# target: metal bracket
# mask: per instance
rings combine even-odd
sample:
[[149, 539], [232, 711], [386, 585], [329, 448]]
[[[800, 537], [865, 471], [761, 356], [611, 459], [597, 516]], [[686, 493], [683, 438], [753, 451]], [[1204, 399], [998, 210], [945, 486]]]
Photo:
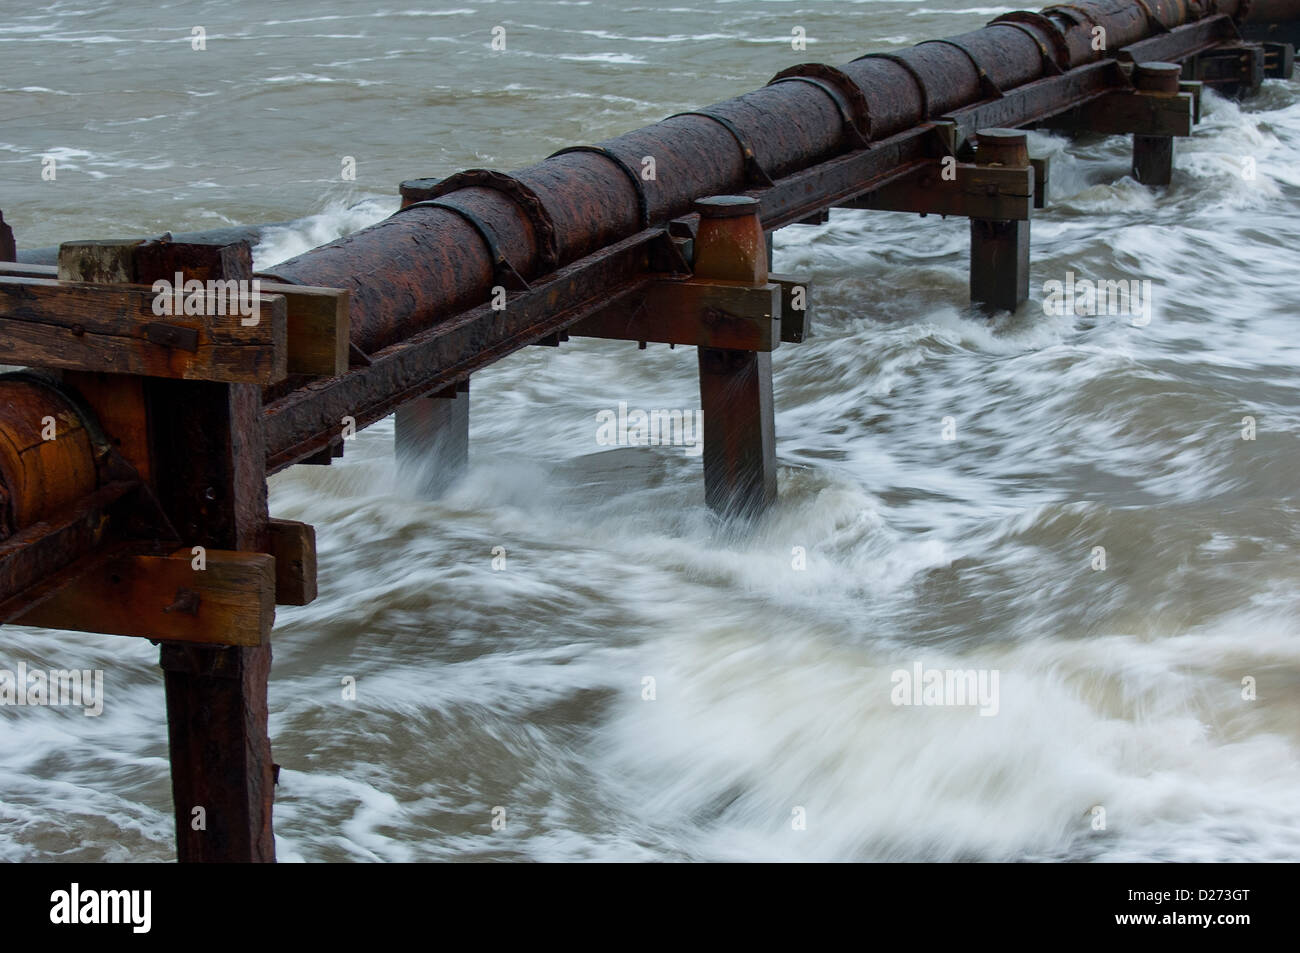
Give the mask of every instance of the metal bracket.
[[768, 86], [786, 82], [801, 82], [815, 86], [827, 94], [835, 104], [840, 113], [850, 141], [856, 149], [868, 148], [870, 144], [867, 138], [859, 129], [853, 117], [850, 106], [840, 93], [832, 85], [825, 81], [814, 77], [802, 75], [791, 75], [776, 78], [769, 82]]
[[759, 163], [752, 148], [738, 127], [730, 120], [725, 117], [704, 111], [697, 110], [673, 114], [669, 119], [687, 116], [699, 116], [713, 120], [727, 129], [741, 150], [748, 185], [760, 187], [772, 187], [775, 183]]
[[928, 94], [923, 77], [909, 62], [900, 56], [892, 53], [870, 53], [857, 58], [851, 62], [858, 62], [865, 59], [876, 58], [889, 61], [899, 66], [907, 72], [912, 79], [918, 89], [921, 101], [921, 119], [926, 120], [931, 119]]
[[550, 158], [572, 153], [587, 152], [602, 156], [618, 167], [632, 184], [637, 198], [640, 224], [643, 229], [651, 225], [648, 201], [642, 180], [634, 168], [617, 155], [604, 147], [588, 145], [580, 145], [562, 149], [551, 154]]
[[999, 99], [1004, 97], [1003, 91], [992, 79], [973, 53], [964, 44], [952, 39], [936, 39], [922, 42], [916, 46], [931, 44], [942, 44], [956, 48], [966, 56], [976, 71], [981, 88], [987, 98]]
[[493, 265], [495, 281], [513, 290], [528, 290], [530, 286], [501, 252], [495, 235], [487, 223], [471, 212], [455, 204], [439, 199], [432, 199], [413, 203], [400, 209], [398, 214], [415, 208], [432, 207], [443, 209], [454, 213], [473, 227], [486, 247]]

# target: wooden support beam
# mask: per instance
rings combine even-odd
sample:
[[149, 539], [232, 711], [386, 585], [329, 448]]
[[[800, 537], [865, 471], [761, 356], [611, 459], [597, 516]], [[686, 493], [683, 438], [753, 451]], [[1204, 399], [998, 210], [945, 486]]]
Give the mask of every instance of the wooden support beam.
[[[1024, 219], [989, 219], [972, 217], [970, 221], [971, 245], [970, 278], [971, 301], [988, 313], [1004, 310], [1014, 311], [1028, 298], [1029, 276], [1029, 222], [1027, 214]], [[1032, 202], [1033, 169], [1029, 164], [1026, 133], [1016, 130], [986, 129], [979, 132], [976, 162], [983, 166], [998, 166], [1017, 169], [1028, 178], [1030, 206]]]
[[16, 244], [12, 228], [4, 221], [3, 212], [0, 210], [0, 262], [9, 263], [14, 262], [16, 258]]
[[0, 277], [0, 363], [183, 379], [270, 384], [286, 376], [286, 302], [282, 296], [261, 294], [248, 299], [257, 306], [257, 324], [246, 325], [239, 314], [218, 314], [216, 310], [228, 308], [219, 292], [204, 294], [206, 314], [158, 316], [153, 307], [157, 295], [148, 286], [76, 283], [40, 278]]
[[1050, 156], [1031, 157], [1030, 161], [1033, 171], [1033, 209], [1045, 209], [1046, 198], [1050, 173]]
[[1132, 173], [1135, 180], [1143, 185], [1160, 186], [1169, 185], [1172, 180], [1174, 141], [1172, 137], [1135, 135], [1133, 138]]
[[784, 343], [801, 343], [811, 336], [812, 321], [811, 316], [811, 303], [812, 288], [811, 283], [806, 277], [787, 274], [769, 274], [769, 282], [780, 286], [780, 341]]
[[37, 590], [60, 572], [86, 556], [103, 543], [111, 509], [119, 500], [136, 490], [138, 484], [120, 481], [107, 484], [59, 514], [26, 527], [0, 542], [0, 623], [10, 621], [48, 594]]
[[283, 296], [287, 303], [287, 371], [291, 374], [325, 377], [337, 376], [346, 373], [349, 367], [350, 331], [349, 292], [344, 289], [291, 285], [269, 278], [260, 279], [262, 293]]
[[[704, 426], [703, 459], [706, 503], [723, 517], [752, 517], [760, 514], [776, 501], [777, 491], [774, 414], [770, 349], [702, 347], [697, 350]], [[778, 297], [772, 308], [779, 314], [779, 287], [770, 282], [759, 203], [750, 197], [722, 196], [697, 201], [695, 208], [702, 215], [696, 240], [695, 267], [699, 279], [746, 282], [755, 288], [771, 288]], [[780, 340], [779, 327], [774, 329], [772, 347]]]
[[400, 481], [417, 495], [427, 499], [436, 499], [445, 493], [464, 473], [468, 466], [469, 434], [469, 382], [465, 381], [436, 393], [418, 398], [398, 407], [395, 420], [395, 455]]
[[650, 284], [643, 293], [605, 308], [571, 326], [568, 335], [769, 352], [779, 345], [781, 338], [781, 287], [768, 281], [758, 285], [698, 278], [686, 279], [664, 277]]
[[270, 554], [274, 557], [275, 573], [275, 605], [308, 605], [317, 597], [317, 563], [315, 530], [313, 526], [302, 522], [280, 519], [270, 519], [268, 525]]
[[1198, 81], [1180, 80], [1179, 85], [1179, 92], [1191, 95], [1193, 99], [1193, 124], [1199, 124], [1201, 120], [1201, 111], [1202, 95], [1204, 84]]
[[1085, 104], [1041, 122], [1043, 127], [1070, 132], [1087, 132], [1103, 134], [1131, 134], [1184, 137], [1191, 136], [1195, 106], [1192, 93], [1179, 93], [1171, 96], [1148, 93], [1137, 90], [1107, 92]]
[[161, 656], [165, 684], [170, 757], [179, 860], [183, 862], [275, 862], [271, 807], [275, 775], [266, 728], [268, 716], [266, 691], [271, 659], [270, 646], [217, 648], [179, 643], [164, 643]]
[[1269, 78], [1291, 79], [1293, 75], [1295, 50], [1292, 44], [1288, 42], [1266, 42], [1262, 44], [1264, 51], [1264, 77]]
[[1221, 46], [1201, 53], [1187, 66], [1188, 79], [1196, 80], [1213, 87], [1224, 96], [1239, 96], [1251, 93], [1259, 89], [1266, 75], [1268, 56], [1264, 45], [1256, 43], [1242, 43]]
[[820, 226], [828, 223], [830, 219], [829, 208], [825, 208], [813, 213], [805, 218], [793, 223], [799, 225], [807, 225]]
[[218, 645], [261, 646], [268, 640], [274, 616], [276, 589], [275, 561], [267, 554], [205, 550], [202, 569], [195, 568], [197, 558], [187, 547], [166, 555], [125, 554], [105, 559], [36, 606], [10, 621], [14, 624], [147, 638], [157, 640]]
[[706, 501], [710, 508], [725, 516], [751, 516], [762, 512], [777, 499], [773, 390], [770, 352], [761, 352], [700, 348], [698, 356], [703, 417], [705, 422], [703, 453]]
[[[271, 862], [276, 858], [272, 828], [273, 768], [268, 730], [267, 686], [271, 660], [270, 641], [254, 646], [213, 646], [164, 641], [160, 654], [165, 684], [178, 856], [182, 862]], [[150, 378], [145, 382], [156, 496], [165, 513], [187, 542], [215, 550], [267, 553], [269, 546], [261, 388], [256, 384]], [[136, 281], [151, 282], [180, 270], [188, 277], [221, 279], [251, 276], [251, 266], [244, 258], [233, 259], [219, 247], [164, 244], [148, 257], [146, 268], [137, 257]], [[270, 601], [274, 602], [274, 566]]]
[[[1164, 186], [1172, 182], [1174, 143], [1171, 135], [1134, 134], [1132, 172], [1135, 179], [1142, 184]], [[1182, 69], [1180, 64], [1160, 62], [1135, 63], [1132, 76], [1139, 95], [1153, 102], [1163, 99], [1176, 99], [1191, 95], [1182, 91], [1181, 77]], [[1188, 110], [1189, 121], [1194, 120], [1197, 109], [1197, 98], [1193, 95]]]
[[844, 203], [838, 207], [910, 212], [1003, 220], [1028, 220], [1035, 203], [1035, 172], [1028, 162], [1022, 167], [985, 166], [974, 163], [961, 163], [939, 159], [921, 164], [904, 177], [889, 183], [879, 189]]

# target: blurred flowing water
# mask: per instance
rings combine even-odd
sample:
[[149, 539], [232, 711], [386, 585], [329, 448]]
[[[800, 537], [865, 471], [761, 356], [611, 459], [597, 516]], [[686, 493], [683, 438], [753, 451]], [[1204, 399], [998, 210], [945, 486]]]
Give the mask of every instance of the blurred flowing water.
[[[1032, 150], [1052, 157], [1051, 207], [1033, 220], [1032, 302], [990, 323], [964, 313], [968, 240], [965, 221], [837, 210], [828, 225], [779, 232], [775, 265], [813, 277], [815, 338], [774, 353], [781, 503], [747, 531], [716, 526], [704, 508], [699, 459], [679, 447], [606, 449], [596, 442], [597, 413], [608, 408], [698, 408], [694, 353], [588, 340], [525, 350], [473, 378], [470, 478], [439, 503], [414, 500], [394, 471], [391, 419], [361, 433], [332, 468], [297, 467], [271, 480], [271, 512], [318, 527], [321, 598], [276, 614], [270, 731], [282, 772], [274, 817], [281, 860], [576, 859], [1300, 860], [1300, 644], [1297, 640], [1300, 508], [1291, 490], [1300, 466], [1296, 248], [1300, 240], [1300, 88], [1274, 80], [1243, 105], [1209, 95], [1194, 139], [1178, 142], [1173, 185], [1150, 191], [1128, 179], [1128, 141], [1031, 136]], [[255, 250], [263, 268], [392, 212], [398, 180], [477, 166], [516, 169], [568, 144], [598, 140], [753, 88], [796, 61], [832, 62], [975, 28], [1007, 9], [943, 0], [465, 2], [384, 7], [319, 1], [111, 3], [82, 0], [38, 8], [7, 3], [0, 33], [0, 202], [22, 246], [297, 218]], [[105, 670], [105, 711], [0, 708], [0, 859], [169, 860], [173, 855], [164, 709], [156, 648], [141, 640], [4, 628], [0, 664]], [[999, 672], [998, 712], [892, 704], [892, 673], [915, 666]], [[1151, 281], [1150, 323], [1119, 315], [1043, 315], [1044, 281], [1089, 278]], [[41, 181], [43, 155], [57, 157], [57, 181]], [[790, 49], [793, 27], [807, 30], [807, 53]], [[356, 158], [356, 181], [340, 180], [342, 156]], [[506, 27], [506, 52], [488, 49], [496, 25]]]

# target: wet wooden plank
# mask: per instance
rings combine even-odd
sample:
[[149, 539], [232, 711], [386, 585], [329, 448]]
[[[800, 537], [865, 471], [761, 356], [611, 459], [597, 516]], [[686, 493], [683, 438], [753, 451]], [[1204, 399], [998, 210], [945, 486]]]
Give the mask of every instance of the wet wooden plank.
[[257, 322], [247, 325], [239, 313], [224, 315], [213, 313], [224, 306], [218, 293], [205, 293], [205, 314], [160, 316], [154, 310], [155, 293], [149, 286], [98, 284], [31, 278], [0, 277], [0, 363], [183, 379], [268, 384], [286, 377], [287, 305], [282, 295], [256, 295]]
[[275, 600], [277, 605], [306, 605], [315, 600], [317, 593], [317, 562], [315, 528], [308, 523], [272, 518], [268, 524], [270, 554], [275, 558]]
[[268, 640], [275, 612], [275, 562], [268, 554], [205, 550], [202, 569], [195, 569], [195, 555], [187, 547], [168, 555], [127, 555], [111, 558], [85, 573], [52, 596], [10, 622], [17, 624], [181, 642], [217, 645], [261, 646]]

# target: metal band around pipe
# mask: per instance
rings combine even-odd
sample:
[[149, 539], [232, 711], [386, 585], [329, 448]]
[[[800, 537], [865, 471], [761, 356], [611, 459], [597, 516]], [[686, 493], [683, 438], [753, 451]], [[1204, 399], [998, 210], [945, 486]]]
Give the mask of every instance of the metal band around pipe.
[[964, 54], [976, 70], [978, 81], [991, 98], [1003, 98], [1003, 93], [1000, 87], [995, 83], [970, 49], [963, 44], [953, 39], [938, 39], [920, 42], [917, 46], [932, 44], [942, 44], [956, 48]]
[[921, 120], [927, 120], [931, 118], [928, 93], [923, 78], [913, 65], [900, 56], [890, 53], [869, 53], [857, 58], [853, 62], [874, 58], [882, 59], [894, 63], [904, 69], [912, 79], [918, 89], [921, 101]]
[[514, 285], [515, 290], [528, 290], [528, 284], [500, 250], [499, 244], [491, 228], [481, 219], [468, 210], [449, 202], [438, 199], [431, 199], [409, 204], [394, 214], [401, 214], [414, 208], [427, 207], [443, 209], [456, 215], [473, 227], [483, 242], [493, 263], [494, 277], [501, 283]]
[[771, 186], [775, 183], [759, 163], [752, 148], [738, 127], [730, 120], [723, 116], [700, 110], [672, 114], [668, 119], [686, 116], [698, 116], [710, 119], [726, 128], [741, 149], [748, 185]]
[[648, 228], [651, 223], [648, 198], [645, 192], [643, 181], [634, 168], [617, 155], [604, 147], [589, 145], [580, 145], [561, 149], [547, 158], [552, 158], [566, 154], [586, 152], [602, 156], [618, 167], [630, 181], [637, 196], [639, 219], [642, 228]]
[[866, 137], [858, 127], [854, 119], [851, 108], [838, 90], [828, 82], [814, 77], [802, 75], [791, 75], [776, 78], [769, 82], [768, 86], [786, 82], [803, 82], [814, 86], [820, 89], [830, 97], [839, 111], [850, 140], [856, 148], [865, 148], [869, 146], [869, 142]]

